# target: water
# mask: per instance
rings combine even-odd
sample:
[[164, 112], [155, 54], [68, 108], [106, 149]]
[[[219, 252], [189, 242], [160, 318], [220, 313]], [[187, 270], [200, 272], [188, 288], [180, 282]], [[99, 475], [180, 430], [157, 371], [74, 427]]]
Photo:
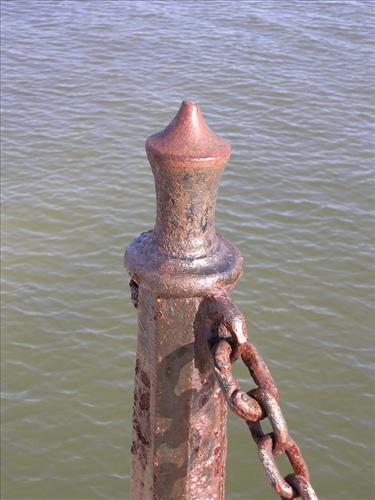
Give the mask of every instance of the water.
[[[7, 500], [79, 500], [128, 498], [130, 459], [132, 391], [136, 343], [136, 314], [131, 304], [121, 258], [125, 247], [135, 236], [153, 226], [155, 201], [152, 175], [144, 151], [144, 139], [168, 124], [184, 97], [197, 99], [210, 126], [233, 143], [233, 155], [222, 180], [217, 211], [217, 230], [242, 249], [246, 272], [232, 295], [248, 319], [251, 338], [266, 358], [282, 395], [282, 406], [291, 430], [310, 466], [313, 484], [322, 499], [372, 500], [373, 496], [374, 402], [374, 313], [373, 266], [374, 222], [373, 122], [374, 104], [374, 4], [370, 2], [266, 2], [7, 1], [2, 3], [3, 159], [2, 387], [3, 459], [2, 497]], [[226, 499], [276, 499], [265, 479], [245, 424], [230, 414]], [[236, 369], [244, 387], [253, 387], [244, 370]], [[291, 471], [285, 460], [280, 461], [284, 473]]]

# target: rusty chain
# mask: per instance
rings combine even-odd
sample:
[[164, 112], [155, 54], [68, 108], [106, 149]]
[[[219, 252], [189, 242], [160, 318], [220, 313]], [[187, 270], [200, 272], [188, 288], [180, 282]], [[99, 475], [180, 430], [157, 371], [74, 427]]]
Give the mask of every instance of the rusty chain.
[[[279, 394], [267, 365], [252, 343], [246, 342], [234, 349], [232, 339], [221, 338], [211, 348], [213, 368], [220, 387], [230, 408], [239, 416], [244, 419], [258, 448], [258, 456], [268, 480], [283, 500], [295, 498], [300, 496], [303, 500], [319, 500], [310, 483], [309, 472], [299, 447], [289, 434], [287, 425], [279, 405]], [[244, 363], [257, 387], [247, 393], [242, 391], [231, 369], [232, 361], [239, 352]], [[283, 477], [279, 470], [274, 457], [285, 452], [293, 469], [293, 473]], [[273, 432], [265, 434], [261, 427], [260, 421], [267, 417], [268, 416]]]

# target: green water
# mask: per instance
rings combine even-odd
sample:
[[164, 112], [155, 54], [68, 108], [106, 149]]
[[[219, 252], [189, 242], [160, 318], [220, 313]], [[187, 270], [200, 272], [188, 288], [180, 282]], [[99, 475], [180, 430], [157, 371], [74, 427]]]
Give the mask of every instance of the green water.
[[[232, 296], [248, 319], [250, 336], [268, 362], [281, 393], [283, 411], [309, 465], [314, 486], [321, 499], [373, 500], [374, 496], [374, 286], [374, 2], [302, 2], [292, 1], [250, 2], [25, 1], [2, 2], [2, 106], [3, 110], [2, 179], [2, 496], [3, 500], [117, 500], [129, 498], [132, 393], [136, 343], [136, 312], [131, 305], [122, 260], [124, 249], [135, 236], [153, 226], [155, 203], [153, 180], [144, 151], [144, 139], [168, 123], [184, 98], [197, 99], [211, 128], [232, 142], [233, 154], [220, 185], [216, 230], [239, 247], [243, 255], [245, 273]], [[266, 482], [253, 443], [244, 423], [230, 414], [226, 499], [277, 499]], [[245, 371], [236, 369], [244, 389], [253, 387]], [[287, 462], [280, 460], [282, 471], [291, 472]]]

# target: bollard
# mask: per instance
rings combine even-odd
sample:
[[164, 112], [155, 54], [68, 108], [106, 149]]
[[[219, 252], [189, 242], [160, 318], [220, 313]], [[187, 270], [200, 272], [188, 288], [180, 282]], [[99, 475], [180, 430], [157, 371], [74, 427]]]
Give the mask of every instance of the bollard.
[[192, 101], [183, 101], [178, 113], [164, 130], [149, 137], [146, 143], [146, 150], [155, 180], [157, 209], [155, 229], [142, 234], [129, 245], [125, 254], [125, 264], [131, 277], [132, 300], [138, 309], [138, 341], [135, 377], [133, 427], [131, 495], [132, 500], [162, 499], [224, 500], [225, 461], [226, 457], [226, 404], [210, 362], [210, 346], [219, 336], [234, 337], [237, 346], [243, 344], [247, 337], [244, 318], [229, 297], [229, 292], [235, 285], [242, 272], [242, 258], [238, 249], [214, 231], [214, 213], [219, 180], [231, 150], [229, 142], [216, 136], [207, 126], [198, 105]]

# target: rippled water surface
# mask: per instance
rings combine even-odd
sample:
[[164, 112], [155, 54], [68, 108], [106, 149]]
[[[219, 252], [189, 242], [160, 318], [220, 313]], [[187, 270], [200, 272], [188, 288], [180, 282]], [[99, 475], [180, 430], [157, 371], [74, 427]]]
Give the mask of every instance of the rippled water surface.
[[[2, 341], [3, 499], [41, 500], [128, 499], [130, 464], [132, 390], [136, 343], [136, 314], [131, 305], [122, 260], [124, 248], [135, 236], [153, 226], [155, 201], [153, 179], [144, 151], [144, 138], [167, 125], [184, 97], [197, 99], [211, 128], [232, 142], [233, 154], [222, 180], [217, 209], [217, 230], [241, 248], [246, 270], [233, 295], [248, 320], [251, 338], [267, 359], [280, 390], [290, 430], [299, 443], [310, 466], [313, 484], [322, 499], [372, 500], [373, 496], [374, 388], [371, 367], [374, 361], [373, 268], [374, 220], [373, 124], [374, 100], [374, 2], [306, 2], [270, 1], [173, 1], [6, 1], [2, 3], [3, 206]], [[276, 499], [263, 475], [253, 443], [244, 423], [230, 414], [226, 499]], [[252, 387], [244, 370], [236, 370], [244, 386]], [[291, 471], [285, 460], [280, 462], [284, 473]]]

